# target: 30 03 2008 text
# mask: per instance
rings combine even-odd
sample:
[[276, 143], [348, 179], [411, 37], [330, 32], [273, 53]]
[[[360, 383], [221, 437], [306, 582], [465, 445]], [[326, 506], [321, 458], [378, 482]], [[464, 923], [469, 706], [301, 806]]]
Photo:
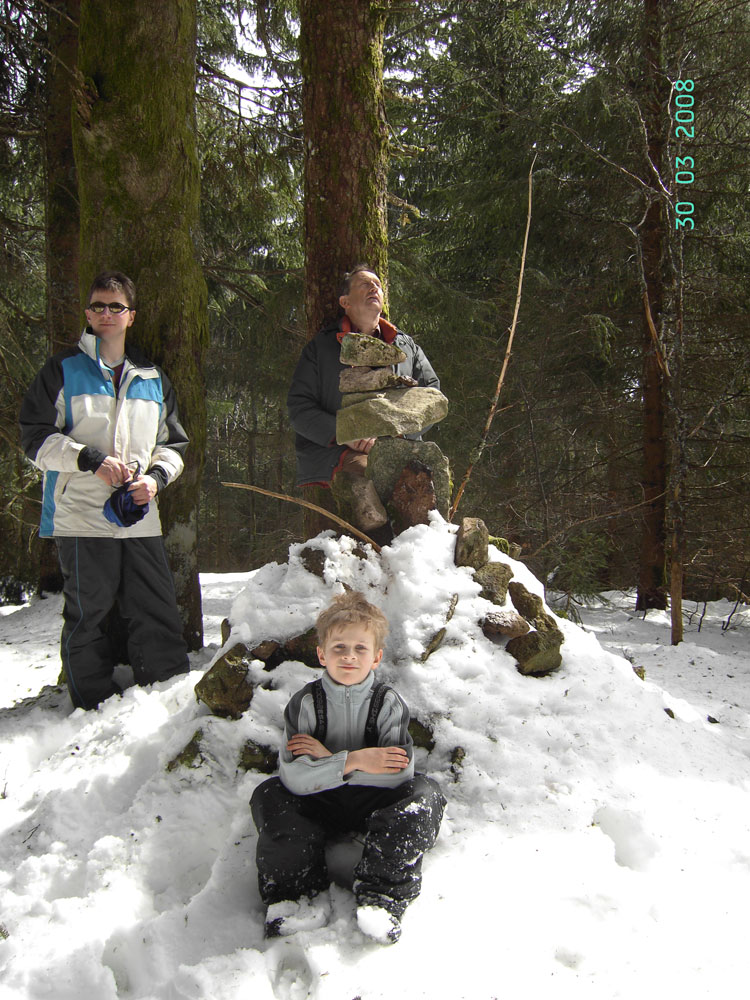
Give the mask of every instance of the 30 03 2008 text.
[[[674, 114], [675, 128], [675, 136], [677, 140], [695, 138], [694, 83], [692, 79], [678, 79], [674, 84], [676, 110]], [[691, 185], [695, 179], [695, 162], [693, 156], [675, 156], [675, 185]], [[694, 229], [694, 202], [678, 199], [675, 205], [675, 229], [685, 228]]]

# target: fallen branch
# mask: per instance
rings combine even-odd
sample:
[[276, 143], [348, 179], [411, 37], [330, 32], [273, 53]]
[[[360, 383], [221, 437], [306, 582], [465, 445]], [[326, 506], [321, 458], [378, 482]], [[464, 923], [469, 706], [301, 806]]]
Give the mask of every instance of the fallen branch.
[[329, 511], [317, 505], [305, 500], [287, 495], [273, 492], [253, 485], [236, 483], [222, 482], [222, 486], [249, 490], [263, 495], [293, 503], [315, 511], [334, 521], [348, 532], [356, 536], [372, 546], [376, 553], [381, 553], [381, 547], [367, 535], [343, 519]]
[[474, 467], [480, 459], [486, 445], [490, 429], [498, 406], [499, 398], [505, 378], [511, 354], [521, 300], [528, 241], [532, 211], [532, 195], [533, 169], [538, 154], [535, 154], [529, 171], [528, 184], [528, 207], [526, 225], [513, 319], [509, 332], [504, 359], [489, 413], [477, 448], [472, 457], [449, 513], [448, 522], [452, 521]]

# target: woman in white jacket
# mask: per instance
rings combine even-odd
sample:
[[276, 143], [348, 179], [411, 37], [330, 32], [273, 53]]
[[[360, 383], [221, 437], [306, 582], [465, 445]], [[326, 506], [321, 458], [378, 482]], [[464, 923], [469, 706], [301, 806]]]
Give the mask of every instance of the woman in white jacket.
[[[186, 646], [163, 542], [155, 495], [180, 475], [188, 439], [178, 417], [175, 395], [167, 376], [130, 345], [126, 346], [126, 334], [135, 319], [135, 285], [120, 272], [103, 272], [91, 284], [86, 312], [88, 325], [77, 345], [50, 357], [26, 393], [20, 415], [22, 445], [28, 458], [44, 472], [40, 536], [55, 537], [64, 581], [64, 604], [61, 655], [70, 694], [75, 707], [94, 708], [119, 689], [113, 678], [114, 661], [103, 623], [115, 600], [128, 624], [128, 650], [136, 681], [144, 685], [189, 670]], [[126, 484], [137, 519], [130, 525], [109, 521], [102, 508], [115, 490]]]

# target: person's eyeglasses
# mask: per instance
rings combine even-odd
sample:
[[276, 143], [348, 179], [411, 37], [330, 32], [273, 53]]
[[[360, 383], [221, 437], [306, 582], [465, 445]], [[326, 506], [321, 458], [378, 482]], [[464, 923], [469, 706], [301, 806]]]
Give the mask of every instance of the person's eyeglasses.
[[130, 307], [120, 302], [105, 303], [99, 302], [91, 302], [86, 308], [97, 315], [103, 314], [107, 310], [113, 315], [119, 315], [126, 311], [131, 311]]

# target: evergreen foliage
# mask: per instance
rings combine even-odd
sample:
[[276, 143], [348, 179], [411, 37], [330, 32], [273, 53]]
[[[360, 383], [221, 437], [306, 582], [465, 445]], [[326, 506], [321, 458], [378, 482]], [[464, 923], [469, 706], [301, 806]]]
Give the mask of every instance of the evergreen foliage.
[[[746, 3], [673, 0], [664, 6], [656, 80], [658, 108], [649, 107], [644, 72], [644, 3], [593, 4], [580, 0], [474, 0], [471, 4], [434, 0], [424, 4], [389, 3], [385, 42], [386, 109], [390, 140], [389, 217], [389, 316], [421, 343], [441, 377], [451, 413], [432, 435], [449, 457], [458, 482], [478, 441], [502, 360], [514, 303], [525, 220], [527, 176], [534, 155], [534, 205], [520, 321], [499, 412], [458, 514], [482, 516], [492, 531], [518, 544], [537, 575], [568, 574], [566, 589], [633, 586], [638, 578], [642, 516], [643, 239], [647, 207], [658, 200], [664, 220], [660, 280], [664, 295], [659, 331], [672, 380], [665, 388], [671, 484], [681, 483], [680, 505], [668, 508], [668, 527], [684, 515], [686, 588], [691, 597], [736, 596], [750, 551], [750, 448], [748, 250], [750, 12]], [[199, 248], [209, 294], [208, 451], [200, 513], [200, 566], [207, 570], [240, 570], [280, 556], [301, 527], [301, 511], [249, 492], [224, 489], [221, 481], [242, 481], [293, 494], [294, 458], [285, 405], [287, 385], [305, 338], [303, 308], [301, 77], [298, 52], [298, 5], [199, 0], [197, 122], [202, 191]], [[35, 574], [19, 560], [37, 515], [22, 496], [33, 476], [18, 454], [13, 428], [20, 394], [46, 352], [42, 143], [47, 4], [28, 0], [3, 5], [0, 83], [0, 362], [7, 387], [2, 400], [0, 574], [29, 581]], [[695, 135], [677, 143], [673, 80], [695, 80]], [[659, 178], [646, 161], [648, 111], [666, 137]], [[694, 202], [695, 229], [675, 229], [676, 201]], [[694, 183], [677, 184], [676, 156], [694, 158]]]

